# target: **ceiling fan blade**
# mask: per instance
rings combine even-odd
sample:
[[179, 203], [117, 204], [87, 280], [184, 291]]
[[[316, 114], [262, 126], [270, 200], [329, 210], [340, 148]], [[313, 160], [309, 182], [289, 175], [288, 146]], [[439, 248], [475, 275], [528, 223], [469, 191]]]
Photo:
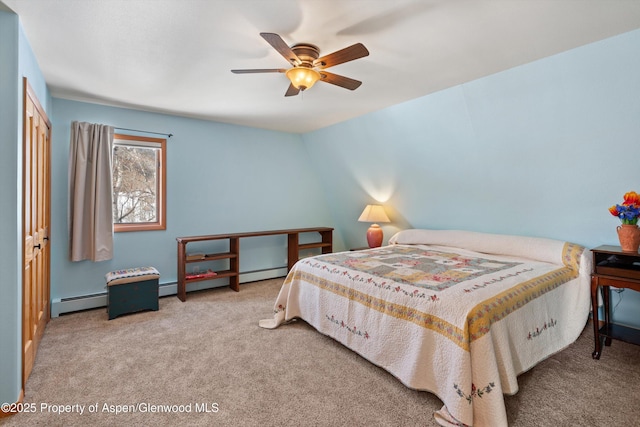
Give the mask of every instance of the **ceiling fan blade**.
[[354, 90], [358, 88], [363, 82], [357, 80], [324, 71], [320, 72], [321, 77], [320, 81], [336, 85], [350, 90]]
[[236, 74], [257, 73], [269, 73], [276, 72], [283, 73], [287, 71], [286, 69], [240, 69], [236, 70], [231, 70], [231, 72]]
[[363, 44], [358, 43], [317, 59], [313, 62], [313, 66], [323, 69], [347, 62], [364, 57], [369, 55], [369, 52]]
[[260, 33], [261, 36], [277, 51], [289, 62], [294, 65], [299, 65], [303, 62], [299, 58], [284, 41], [278, 34], [272, 33]]
[[300, 90], [296, 88], [292, 85], [294, 84], [290, 84], [288, 89], [285, 94], [285, 97], [294, 96], [299, 94]]

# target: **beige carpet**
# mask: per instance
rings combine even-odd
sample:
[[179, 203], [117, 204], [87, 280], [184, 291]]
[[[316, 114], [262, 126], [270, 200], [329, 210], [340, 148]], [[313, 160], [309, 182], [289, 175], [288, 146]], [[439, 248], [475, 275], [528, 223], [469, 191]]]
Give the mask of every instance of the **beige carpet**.
[[[408, 389], [392, 376], [300, 321], [272, 330], [258, 328], [258, 320], [270, 317], [282, 279], [243, 284], [239, 293], [223, 288], [188, 294], [185, 304], [174, 297], [161, 298], [160, 311], [134, 314], [108, 321], [105, 308], [67, 315], [51, 320], [44, 335], [32, 374], [26, 386], [25, 404], [34, 404], [35, 413], [24, 413], [1, 419], [0, 424], [10, 426], [129, 426], [133, 425], [248, 426], [435, 426], [432, 415], [442, 404], [431, 394]], [[640, 347], [615, 341], [611, 347], [605, 347], [601, 361], [591, 359], [593, 340], [589, 326], [576, 343], [521, 376], [519, 393], [506, 399], [510, 423], [513, 427], [566, 426], [622, 426], [639, 425]], [[84, 413], [56, 414], [59, 409], [77, 409], [83, 405]], [[151, 413], [162, 408], [154, 405], [177, 405], [168, 413]], [[135, 405], [145, 412], [115, 414]]]

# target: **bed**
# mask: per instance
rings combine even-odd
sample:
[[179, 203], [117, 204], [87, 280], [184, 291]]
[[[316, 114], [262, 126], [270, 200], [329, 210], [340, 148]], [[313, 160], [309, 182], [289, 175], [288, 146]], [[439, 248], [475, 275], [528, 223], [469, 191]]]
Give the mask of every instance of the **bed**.
[[293, 267], [286, 278], [274, 305], [274, 317], [260, 321], [260, 327], [275, 328], [295, 318], [304, 320], [320, 332], [331, 337], [392, 374], [408, 387], [433, 392], [445, 405], [433, 415], [440, 426], [508, 426], [503, 394], [511, 395], [518, 391], [517, 376], [575, 341], [585, 327], [589, 315], [591, 260], [590, 252], [581, 246], [556, 240], [452, 230], [411, 230], [400, 231], [389, 240], [389, 245], [378, 248], [321, 255], [300, 260]]

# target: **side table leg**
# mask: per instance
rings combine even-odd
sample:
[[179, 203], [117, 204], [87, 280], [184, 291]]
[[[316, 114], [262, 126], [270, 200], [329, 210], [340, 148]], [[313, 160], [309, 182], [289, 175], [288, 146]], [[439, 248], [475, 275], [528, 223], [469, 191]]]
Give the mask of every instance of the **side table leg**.
[[[605, 322], [604, 321], [605, 330], [609, 333], [610, 321], [610, 297], [611, 293], [610, 286], [602, 286], [603, 300], [603, 307]], [[608, 335], [604, 341], [605, 346], [611, 346], [612, 340]]]
[[592, 321], [594, 329], [594, 339], [595, 347], [591, 357], [594, 359], [599, 359], [601, 355], [601, 342], [599, 334], [598, 306], [598, 297], [597, 299], [598, 291], [598, 281], [596, 277], [592, 277], [591, 282], [591, 288], [592, 310]]

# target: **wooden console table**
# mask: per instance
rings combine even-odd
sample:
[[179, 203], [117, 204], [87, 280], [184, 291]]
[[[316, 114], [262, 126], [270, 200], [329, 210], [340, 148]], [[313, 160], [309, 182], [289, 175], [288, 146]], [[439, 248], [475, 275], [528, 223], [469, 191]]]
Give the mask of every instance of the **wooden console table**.
[[[591, 293], [595, 348], [592, 354], [593, 359], [599, 359], [602, 352], [602, 337], [606, 346], [610, 346], [613, 339], [620, 340], [635, 344], [640, 344], [640, 330], [610, 323], [610, 287], [630, 289], [640, 292], [640, 253], [623, 252], [619, 246], [604, 245], [593, 249], [593, 273], [591, 277]], [[598, 287], [602, 287], [604, 321], [601, 327], [598, 317]]]
[[[313, 248], [321, 248], [322, 254], [331, 253], [333, 249], [332, 240], [333, 228], [325, 227], [305, 228], [224, 234], [182, 237], [177, 237], [177, 286], [178, 290], [177, 295], [183, 303], [186, 299], [186, 284], [198, 281], [218, 279], [228, 277], [230, 287], [235, 291], [239, 291], [239, 279], [240, 239], [252, 237], [279, 235], [287, 235], [287, 267], [289, 271], [298, 260], [300, 251]], [[189, 259], [187, 255], [187, 243], [220, 240], [229, 240], [229, 252], [207, 253], [195, 259]], [[186, 272], [186, 264], [219, 260], [229, 259], [229, 270], [217, 271], [214, 276], [208, 276], [204, 274], [200, 277], [188, 278]], [[300, 234], [318, 232], [322, 239], [318, 242], [300, 244], [299, 239]]]

